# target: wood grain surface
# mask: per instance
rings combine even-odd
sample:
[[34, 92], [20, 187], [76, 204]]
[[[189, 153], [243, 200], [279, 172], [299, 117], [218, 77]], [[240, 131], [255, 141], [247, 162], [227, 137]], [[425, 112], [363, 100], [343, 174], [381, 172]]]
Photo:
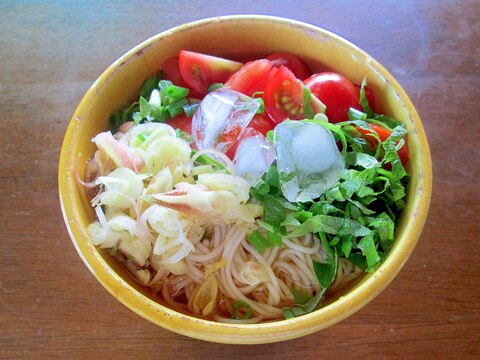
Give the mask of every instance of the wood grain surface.
[[[246, 359], [259, 358], [284, 359], [331, 359], [354, 358], [385, 359], [463, 359], [480, 357], [480, 185], [479, 114], [480, 92], [480, 4], [479, 0], [461, 1], [312, 1], [218, 1], [88, 1], [0, 1], [0, 348], [0, 358], [107, 358]], [[255, 13], [289, 17], [326, 28], [354, 42], [382, 63], [400, 82], [417, 108], [425, 126], [433, 158], [433, 192], [429, 215], [418, 246], [400, 274], [384, 292], [358, 313], [333, 327], [306, 337], [272, 345], [246, 346], [219, 345], [195, 340], [169, 332], [140, 318], [117, 301], [97, 282], [75, 251], [63, 222], [58, 199], [57, 180], [58, 161], [63, 137], [72, 114], [86, 90], [105, 68], [127, 50], [156, 33], [188, 21], [211, 16], [240, 13]]]

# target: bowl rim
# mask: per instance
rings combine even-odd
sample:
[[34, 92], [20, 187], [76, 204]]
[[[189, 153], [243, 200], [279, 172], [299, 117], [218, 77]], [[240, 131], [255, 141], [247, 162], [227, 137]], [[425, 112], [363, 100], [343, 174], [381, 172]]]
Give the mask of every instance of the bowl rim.
[[[384, 290], [395, 277], [408, 259], [418, 241], [427, 216], [431, 196], [432, 182], [432, 174], [430, 152], [424, 129], [417, 112], [404, 90], [392, 75], [376, 60], [351, 42], [323, 28], [299, 21], [280, 17], [264, 15], [229, 15], [207, 18], [186, 23], [156, 34], [132, 48], [111, 64], [87, 90], [71, 119], [63, 142], [59, 163], [58, 178], [60, 203], [64, 221], [71, 239], [78, 253], [88, 268], [97, 279], [111, 294], [128, 308], [144, 318], [171, 331], [198, 339], [222, 343], [239, 344], [251, 344], [268, 343], [286, 340], [313, 333], [339, 322], [362, 308]], [[72, 140], [78, 119], [97, 90], [116, 70], [118, 66], [160, 39], [191, 28], [207, 25], [212, 22], [268, 22], [297, 27], [318, 33], [342, 43], [369, 58], [375, 67], [395, 89], [415, 124], [419, 147], [421, 151], [419, 164], [420, 168], [418, 188], [420, 192], [415, 205], [415, 221], [408, 224], [402, 234], [410, 234], [402, 238], [403, 245], [394, 248], [379, 268], [368, 278], [351, 291], [334, 302], [311, 313], [297, 318], [257, 324], [226, 324], [198, 318], [178, 312], [155, 302], [139, 292], [119, 276], [89, 244], [76, 240], [82, 238], [88, 240], [78, 220], [78, 215], [72, 195], [76, 188], [73, 163]]]

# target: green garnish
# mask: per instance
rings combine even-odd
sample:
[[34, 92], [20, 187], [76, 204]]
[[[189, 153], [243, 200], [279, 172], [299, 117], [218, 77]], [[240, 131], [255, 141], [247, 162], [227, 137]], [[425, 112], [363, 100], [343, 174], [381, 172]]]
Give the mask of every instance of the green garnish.
[[146, 139], [145, 135], [143, 133], [139, 133], [138, 135], [137, 133], [137, 138], [140, 142], [144, 142]]
[[[263, 203], [263, 219], [256, 223], [266, 231], [266, 237], [257, 232], [247, 238], [258, 251], [262, 251], [269, 247], [281, 245], [282, 238], [303, 236], [308, 233], [316, 234], [329, 256], [324, 262], [313, 261], [312, 265], [322, 290], [310, 299], [293, 291], [296, 306], [282, 309], [286, 318], [302, 315], [314, 310], [335, 279], [340, 257], [344, 257], [365, 271], [370, 272], [375, 270], [387, 255], [394, 242], [394, 228], [397, 216], [404, 206], [404, 199], [409, 178], [397, 154], [398, 149], [404, 144], [405, 126], [396, 120], [374, 113], [370, 108], [363, 89], [366, 84], [365, 80], [362, 85], [361, 100], [363, 111], [352, 109], [350, 113], [350, 120], [334, 124], [312, 120], [303, 120], [321, 125], [330, 130], [340, 145], [346, 169], [337, 184], [325, 192], [318, 198], [306, 203], [291, 203], [285, 200], [281, 191], [281, 183], [288, 174], [280, 174], [275, 166], [271, 166], [261, 179], [251, 189], [251, 196]], [[378, 145], [373, 148], [365, 139], [359, 129], [372, 132], [369, 124], [379, 124], [391, 131], [391, 135], [382, 142], [374, 131], [371, 136], [376, 139]], [[269, 237], [270, 233], [280, 239], [273, 242]], [[273, 132], [266, 136], [275, 142]], [[308, 99], [308, 93], [304, 91], [304, 96]]]
[[[205, 154], [201, 154], [203, 155], [198, 156], [195, 161], [197, 164], [206, 165], [210, 165], [214, 166], [218, 170], [225, 170], [226, 173], [230, 173], [229, 172], [225, 166], [220, 162]], [[193, 150], [192, 149], [192, 157], [196, 152], [197, 151]]]
[[375, 114], [373, 110], [370, 107], [365, 92], [365, 87], [367, 84], [367, 82], [365, 78], [362, 80], [360, 92], [360, 97], [359, 101], [362, 108], [368, 118], [373, 118]]
[[183, 110], [186, 116], [189, 117], [193, 117], [193, 116], [198, 109], [200, 105], [199, 101], [198, 103], [188, 104], [183, 107]]
[[174, 85], [168, 80], [161, 80], [161, 74], [157, 75], [152, 75], [145, 81], [140, 90], [140, 95], [138, 101], [124, 107], [118, 111], [110, 114], [109, 123], [112, 129], [115, 130], [119, 128], [122, 123], [133, 120], [136, 124], [146, 122], [163, 122], [175, 117], [184, 111], [184, 107], [189, 106], [189, 102], [187, 98], [189, 91], [188, 89]]
[[188, 96], [189, 92], [189, 89], [177, 86], [172, 84], [166, 88], [165, 93], [169, 100], [172, 102], [184, 99]]
[[247, 239], [250, 243], [255, 249], [257, 251], [261, 253], [262, 252], [266, 249], [270, 247], [274, 246], [273, 243], [269, 242], [258, 230], [255, 230], [247, 236]]
[[194, 139], [192, 135], [187, 132], [183, 131], [182, 130], [177, 128], [176, 130], [175, 128], [176, 137], [184, 140], [185, 141], [190, 145], [190, 144], [194, 143]]
[[209, 93], [222, 88], [225, 85], [222, 83], [214, 83], [210, 84], [207, 88], [207, 93]]
[[318, 306], [325, 292], [325, 288], [324, 290], [319, 291], [316, 295], [312, 297], [305, 303], [303, 305], [299, 305], [291, 307], [286, 307], [282, 308], [282, 311], [286, 320], [291, 319], [303, 315], [307, 314], [315, 310]]
[[253, 98], [253, 100], [259, 103], [259, 107], [257, 111], [256, 110], [256, 114], [263, 114], [265, 111], [264, 101], [263, 98]]
[[165, 106], [165, 108], [169, 116], [169, 118], [173, 118], [180, 114], [180, 113], [184, 112], [184, 106], [188, 106], [188, 101], [186, 98], [182, 98], [170, 104]]
[[112, 129], [118, 129], [121, 125], [122, 124], [129, 121], [133, 121], [133, 117], [134, 113], [139, 111], [139, 102], [135, 102], [131, 104], [128, 104], [119, 110], [119, 111], [111, 113], [109, 117], [109, 124]]
[[[239, 302], [235, 302], [232, 306], [232, 319], [239, 320], [244, 320], [249, 319], [251, 318], [253, 314], [253, 310], [251, 306], [247, 302], [241, 301], [237, 301]], [[243, 316], [239, 316], [238, 317], [237, 312], [239, 309], [243, 309], [245, 311], [245, 315]]]
[[317, 278], [319, 282], [323, 289], [328, 289], [335, 279], [337, 273], [338, 265], [338, 254], [335, 250], [332, 255], [331, 255], [326, 259], [325, 263], [321, 263], [317, 261], [313, 260], [313, 267]]
[[294, 298], [294, 303], [297, 305], [303, 305], [309, 301], [312, 297], [312, 296], [304, 292], [298, 290], [294, 288], [292, 288], [291, 291]]
[[140, 90], [140, 97], [144, 97], [145, 98], [149, 97], [153, 89], [157, 88], [157, 85], [160, 80], [159, 76], [152, 75], [145, 81]]

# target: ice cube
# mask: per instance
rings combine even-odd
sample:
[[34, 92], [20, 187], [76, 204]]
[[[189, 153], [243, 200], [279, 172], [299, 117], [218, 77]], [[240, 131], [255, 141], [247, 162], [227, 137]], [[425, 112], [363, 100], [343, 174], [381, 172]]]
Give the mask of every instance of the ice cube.
[[241, 139], [235, 154], [234, 163], [234, 167], [236, 175], [240, 176], [249, 182], [250, 185], [254, 185], [257, 181], [267, 170], [271, 164], [275, 161], [276, 155], [275, 151], [271, 143], [259, 132], [250, 128], [249, 128]]
[[281, 176], [281, 182], [282, 192], [286, 199], [292, 202], [307, 202], [317, 198], [338, 182], [345, 169], [345, 165], [332, 133], [322, 125], [310, 122], [286, 121], [276, 126], [274, 134], [274, 145], [277, 156], [277, 166]]
[[192, 120], [192, 132], [198, 149], [215, 149], [218, 151], [226, 152], [241, 135], [252, 119], [259, 107], [259, 103], [249, 97], [235, 91], [230, 90], [226, 88], [222, 88], [208, 94], [202, 101]]

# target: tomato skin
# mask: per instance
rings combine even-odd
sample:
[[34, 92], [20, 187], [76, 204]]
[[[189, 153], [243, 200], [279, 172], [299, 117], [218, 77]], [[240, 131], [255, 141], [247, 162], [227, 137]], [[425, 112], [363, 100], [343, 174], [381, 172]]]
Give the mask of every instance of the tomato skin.
[[260, 134], [262, 134], [265, 138], [268, 130], [273, 130], [276, 124], [271, 121], [267, 114], [256, 114], [251, 121], [240, 138], [236, 141], [226, 153], [229, 158], [233, 160], [235, 156], [238, 147], [241, 141], [246, 138]]
[[239, 145], [242, 140], [249, 137], [257, 135], [257, 131], [252, 128], [248, 127], [247, 127], [241, 137], [236, 141], [232, 145], [225, 154], [232, 160], [235, 158], [235, 155]]
[[359, 102], [357, 92], [353, 84], [346, 78], [342, 75], [331, 72], [324, 72], [313, 75], [304, 81], [304, 83], [316, 97], [322, 101], [326, 106], [326, 115], [331, 123], [335, 123], [348, 120], [348, 111], [350, 107], [358, 108]]
[[188, 87], [187, 86], [182, 77], [180, 72], [178, 58], [174, 57], [169, 59], [168, 59], [163, 63], [161, 68], [162, 70], [165, 74], [164, 79], [170, 81], [174, 84], [178, 86], [184, 87]]
[[288, 68], [281, 66], [270, 80], [264, 90], [264, 99], [265, 109], [267, 113], [273, 121], [278, 124], [286, 119], [299, 120], [305, 117], [303, 109], [303, 93], [302, 84]]
[[256, 92], [262, 92], [270, 79], [276, 71], [271, 62], [265, 59], [261, 59], [259, 60], [251, 61], [242, 66], [239, 70], [230, 77], [225, 84], [225, 86], [232, 90], [240, 92], [248, 96], [252, 96]]
[[238, 62], [218, 57], [184, 50], [179, 51], [179, 67], [181, 75], [186, 84], [193, 90], [202, 95], [206, 94], [208, 86], [212, 83], [223, 83], [234, 73], [239, 69], [240, 69], [243, 64]]
[[266, 59], [270, 60], [274, 67], [278, 67], [283, 66], [287, 67], [298, 79], [303, 80], [309, 77], [311, 73], [308, 68], [303, 61], [294, 55], [289, 53], [283, 52], [276, 52], [266, 57]]
[[270, 119], [268, 115], [264, 113], [265, 114], [256, 114], [253, 118], [249, 124], [248, 128], [252, 128], [256, 130], [266, 137], [268, 131], [272, 130], [275, 128], [276, 124]]
[[[366, 99], [367, 97], [368, 103], [370, 108], [375, 112], [376, 105], [375, 104], [375, 97], [372, 90], [367, 86], [365, 86], [364, 88]], [[357, 97], [359, 100], [360, 96], [361, 85], [357, 84], [354, 84], [354, 86], [357, 92]], [[359, 110], [362, 110], [362, 108], [360, 104], [358, 104], [358, 107], [355, 107]]]
[[168, 119], [166, 123], [176, 129], [179, 129], [190, 134], [192, 134], [192, 118], [187, 117], [183, 112], [182, 113], [178, 115], [174, 118], [172, 119]]
[[[371, 130], [366, 130], [356, 126], [355, 128], [360, 132], [368, 143], [371, 149], [375, 150], [378, 145], [378, 141], [372, 134]], [[370, 128], [378, 134], [380, 141], [384, 141], [391, 135], [391, 131], [388, 130], [382, 126], [375, 124], [369, 124]], [[397, 152], [403, 166], [405, 166], [408, 162], [409, 158], [407, 144], [405, 143]]]
[[240, 125], [235, 125], [227, 132], [225, 132], [220, 135], [219, 142], [224, 143], [232, 143], [232, 144], [238, 140], [243, 129]]
[[174, 57], [167, 60], [163, 63], [161, 68], [165, 75], [164, 75], [163, 79], [171, 81], [175, 85], [190, 89], [189, 90], [189, 97], [194, 98], [201, 98], [204, 96], [191, 88], [186, 84], [180, 72], [178, 58]]

